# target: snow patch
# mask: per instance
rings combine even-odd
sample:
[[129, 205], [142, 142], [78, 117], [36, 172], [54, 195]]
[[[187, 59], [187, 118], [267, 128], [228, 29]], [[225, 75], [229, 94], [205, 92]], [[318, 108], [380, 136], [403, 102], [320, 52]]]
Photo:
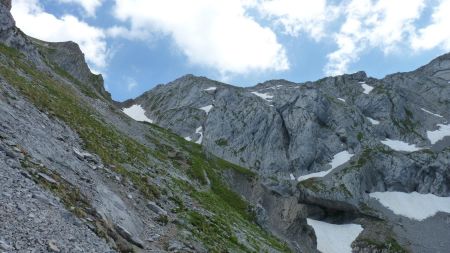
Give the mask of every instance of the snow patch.
[[355, 154], [351, 154], [347, 151], [344, 151], [337, 153], [329, 164], [331, 165], [331, 169], [330, 169], [326, 171], [322, 171], [305, 175], [298, 177], [297, 181], [303, 181], [310, 178], [319, 177], [323, 177], [328, 174], [333, 170], [341, 165], [342, 165], [349, 161], [354, 155]]
[[392, 211], [396, 214], [420, 221], [432, 216], [439, 212], [443, 212], [450, 213], [450, 197], [441, 197], [431, 194], [421, 194], [417, 192], [406, 193], [402, 192], [376, 192], [368, 194], [369, 196], [376, 199], [384, 206]]
[[372, 123], [370, 124], [376, 125], [380, 124], [380, 121], [374, 119], [369, 117], [366, 118]]
[[382, 143], [387, 146], [388, 146], [392, 149], [398, 151], [414, 152], [415, 151], [422, 150], [414, 144], [410, 144], [399, 140], [395, 140], [387, 139], [383, 141], [380, 142]]
[[213, 105], [207, 105], [209, 106], [205, 106], [198, 109], [200, 109], [206, 112], [207, 115], [209, 112], [213, 107]]
[[427, 131], [427, 136], [431, 143], [432, 144], [434, 144], [443, 139], [444, 137], [449, 136], [450, 136], [450, 124], [448, 125], [439, 124], [436, 126], [440, 127], [436, 130], [432, 131]]
[[351, 244], [358, 236], [363, 230], [362, 226], [358, 224], [344, 224], [340, 225], [332, 224], [307, 218], [307, 224], [313, 227], [317, 238], [317, 248], [320, 252], [325, 253], [351, 253], [352, 251]]
[[433, 113], [423, 108], [421, 108], [421, 110], [429, 114], [433, 115], [437, 117], [443, 118], [443, 116], [438, 114]]
[[253, 92], [250, 92], [253, 94], [259, 97], [260, 97], [265, 100], [271, 102], [271, 101], [273, 97], [273, 95], [262, 93], [256, 92], [257, 91]]
[[200, 134], [200, 135], [199, 139], [194, 143], [200, 144], [202, 143], [203, 135], [202, 131], [202, 127], [201, 126], [197, 128], [195, 133]]
[[341, 98], [336, 98], [339, 100], [345, 103], [347, 101], [345, 99]]
[[184, 138], [186, 141], [192, 141], [192, 138], [189, 136], [188, 136]]
[[146, 111], [143, 109], [141, 105], [132, 105], [131, 107], [127, 108], [123, 108], [122, 111], [130, 117], [137, 121], [143, 121], [151, 123], [153, 123], [153, 120], [149, 119], [145, 114]]
[[216, 87], [210, 87], [206, 89], [203, 90], [206, 91], [214, 91], [218, 88]]
[[293, 180], [295, 180], [295, 176], [291, 173], [290, 175], [290, 179]]
[[364, 90], [363, 92], [366, 94], [368, 94], [375, 88], [371, 86], [366, 84], [365, 82], [359, 82]]

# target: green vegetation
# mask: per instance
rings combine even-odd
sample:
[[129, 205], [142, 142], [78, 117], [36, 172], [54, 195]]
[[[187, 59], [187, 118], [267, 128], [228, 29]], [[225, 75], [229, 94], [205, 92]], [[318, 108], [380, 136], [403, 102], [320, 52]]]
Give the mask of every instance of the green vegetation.
[[364, 137], [363, 133], [361, 132], [360, 131], [357, 135], [358, 142], [359, 140], [361, 142]]
[[309, 179], [299, 182], [297, 186], [299, 187], [308, 189], [314, 192], [319, 192], [325, 189], [325, 185], [319, 180], [315, 178], [309, 178]]
[[228, 141], [226, 139], [222, 138], [219, 139], [214, 142], [219, 146], [223, 147], [224, 146], [228, 146]]
[[[152, 184], [151, 175], [143, 169], [163, 164], [166, 169], [173, 166], [181, 172], [185, 172], [193, 182], [189, 182], [176, 178], [170, 178], [176, 189], [171, 190], [182, 196], [188, 195], [199, 204], [197, 207], [213, 214], [209, 216], [187, 210], [181, 198], [175, 197], [170, 198], [178, 206], [173, 210], [180, 217], [186, 217], [190, 224], [196, 228], [194, 234], [196, 238], [200, 239], [211, 252], [240, 251], [258, 251], [268, 245], [282, 252], [289, 252], [288, 247], [256, 225], [252, 207], [240, 196], [231, 190], [222, 180], [223, 172], [230, 170], [242, 175], [249, 180], [256, 178], [256, 173], [225, 161], [203, 151], [200, 145], [187, 141], [167, 130], [148, 123], [149, 134], [145, 137], [155, 148], [145, 146], [107, 124], [98, 113], [83, 100], [73, 88], [54, 79], [47, 73], [37, 70], [17, 51], [0, 44], [0, 54], [7, 56], [0, 60], [0, 75], [33, 103], [38, 108], [63, 121], [76, 131], [84, 142], [85, 149], [98, 155], [104, 163], [109, 164], [115, 171], [131, 181], [144, 197], [151, 199], [159, 198], [165, 192]], [[69, 206], [75, 206], [74, 213], [80, 216], [85, 215], [83, 205], [88, 204], [74, 186], [69, 188], [66, 184], [46, 185]], [[96, 233], [106, 235], [112, 230], [100, 222]], [[241, 231], [251, 248], [239, 242], [235, 231]], [[75, 82], [66, 72], [54, 70], [69, 81]], [[164, 225], [169, 221], [169, 217], [160, 217], [156, 220]], [[46, 172], [58, 182], [62, 179], [52, 173]], [[157, 172], [163, 174], [164, 169]], [[129, 171], [132, 166], [135, 170]], [[82, 206], [78, 211], [77, 206]], [[208, 224], [207, 228], [202, 224]]]

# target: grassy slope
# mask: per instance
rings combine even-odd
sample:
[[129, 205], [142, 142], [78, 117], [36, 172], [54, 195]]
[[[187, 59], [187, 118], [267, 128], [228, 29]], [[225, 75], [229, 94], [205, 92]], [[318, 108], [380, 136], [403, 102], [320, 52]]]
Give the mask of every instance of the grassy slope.
[[[202, 241], [209, 250], [214, 252], [233, 251], [262, 251], [268, 248], [272, 248], [282, 252], [290, 251], [286, 245], [277, 240], [255, 224], [251, 208], [243, 199], [228, 188], [221, 180], [221, 171], [228, 169], [232, 169], [251, 177], [256, 176], [251, 172], [245, 169], [204, 153], [199, 145], [188, 142], [168, 131], [153, 125], [148, 125], [149, 131], [148, 140], [157, 148], [153, 149], [138, 142], [105, 123], [101, 116], [92, 108], [84, 103], [80, 103], [81, 99], [71, 88], [48, 75], [37, 70], [17, 51], [0, 44], [0, 54], [5, 57], [0, 57], [0, 76], [17, 89], [38, 108], [63, 121], [76, 131], [83, 140], [86, 149], [100, 156], [104, 163], [115, 165], [116, 171], [131, 179], [144, 196], [150, 199], [159, 197], [161, 193], [157, 187], [148, 183], [147, 177], [155, 177], [142, 169], [148, 166], [152, 166], [155, 162], [172, 165], [181, 173], [186, 173], [191, 180], [185, 181], [169, 177], [172, 190], [175, 196], [185, 194], [197, 201], [204, 211], [185, 209], [181, 198], [171, 199], [180, 207], [176, 210], [178, 217], [187, 221], [183, 226], [192, 232], [196, 238]], [[73, 82], [69, 75], [60, 69], [54, 71], [61, 77]], [[132, 172], [125, 169], [123, 164], [129, 164], [138, 169]], [[182, 157], [167, 155], [174, 150], [181, 151]], [[238, 231], [246, 235], [244, 241], [239, 241], [236, 235]], [[84, 94], [89, 95], [89, 91], [81, 90]], [[204, 215], [205, 211], [212, 215]], [[80, 85], [75, 82], [75, 87]]]

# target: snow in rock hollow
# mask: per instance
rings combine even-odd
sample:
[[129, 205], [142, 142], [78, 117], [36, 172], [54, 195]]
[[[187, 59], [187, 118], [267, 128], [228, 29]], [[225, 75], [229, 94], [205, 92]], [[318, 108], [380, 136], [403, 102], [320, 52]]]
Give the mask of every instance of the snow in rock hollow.
[[369, 196], [376, 199], [384, 206], [392, 211], [396, 214], [420, 221], [432, 216], [433, 216], [438, 212], [443, 212], [450, 213], [450, 197], [441, 197], [431, 194], [422, 194], [415, 192], [408, 193], [400, 192], [375, 192], [369, 194]]
[[188, 137], [183, 138], [187, 141], [192, 141], [192, 138], [188, 136]]
[[421, 110], [427, 113], [437, 117], [443, 118], [443, 116], [438, 114], [433, 113], [423, 108], [421, 108]]
[[293, 180], [295, 180], [295, 176], [291, 173], [290, 175], [290, 179]]
[[199, 139], [194, 143], [200, 144], [202, 143], [203, 135], [202, 131], [202, 127], [201, 126], [197, 128], [196, 131], [197, 134], [201, 134], [200, 135]]
[[343, 151], [338, 153], [337, 153], [329, 164], [331, 165], [331, 169], [330, 169], [326, 171], [322, 171], [305, 175], [298, 177], [297, 181], [303, 181], [310, 178], [319, 177], [323, 177], [328, 174], [333, 170], [341, 165], [342, 165], [349, 161], [354, 155], [349, 153], [348, 151]]
[[382, 143], [387, 146], [388, 146], [392, 149], [398, 151], [412, 152], [417, 151], [422, 149], [418, 147], [414, 144], [410, 144], [399, 140], [395, 140], [387, 139], [383, 141], [380, 142]]
[[217, 89], [217, 87], [210, 87], [206, 89], [203, 90], [206, 91], [213, 91]]
[[363, 230], [362, 226], [357, 224], [347, 224], [337, 225], [311, 219], [307, 218], [307, 224], [313, 227], [317, 238], [317, 248], [320, 252], [325, 253], [351, 253], [352, 251], [351, 244], [358, 236]]
[[370, 124], [376, 125], [380, 124], [380, 121], [374, 119], [369, 117], [366, 118], [372, 123]]
[[364, 82], [359, 82], [364, 90], [363, 92], [366, 94], [369, 94], [374, 88], [372, 86], [368, 85]]
[[341, 98], [336, 98], [339, 100], [345, 103], [347, 101], [345, 99]]
[[137, 121], [145, 121], [151, 123], [153, 123], [153, 120], [149, 119], [145, 114], [145, 110], [143, 109], [141, 105], [132, 105], [131, 107], [122, 109], [122, 111], [130, 117]]
[[450, 124], [448, 125], [438, 124], [438, 129], [433, 131], [427, 131], [427, 136], [431, 143], [432, 144], [434, 144], [443, 139], [447, 136], [450, 136]]
[[265, 100], [270, 102], [273, 97], [273, 95], [263, 93], [255, 92], [250, 92], [253, 94], [264, 99]]
[[198, 109], [200, 109], [204, 111], [208, 114], [209, 112], [213, 107], [213, 105], [207, 105], [209, 106], [205, 106]]

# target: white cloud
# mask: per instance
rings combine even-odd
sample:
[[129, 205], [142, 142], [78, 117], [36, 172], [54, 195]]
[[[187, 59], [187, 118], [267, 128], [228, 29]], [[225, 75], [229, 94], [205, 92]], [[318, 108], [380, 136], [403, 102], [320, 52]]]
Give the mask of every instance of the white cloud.
[[190, 1], [180, 0], [168, 0], [164, 1], [152, 0], [116, 0], [114, 11], [116, 17], [120, 20], [131, 24], [130, 30], [140, 33], [161, 34], [172, 37], [176, 45], [192, 64], [215, 68], [223, 74], [229, 73], [236, 74], [246, 73], [250, 71], [261, 71], [270, 70], [281, 71], [290, 68], [284, 47], [277, 40], [276, 34], [270, 29], [263, 27], [252, 18], [246, 14], [246, 7], [253, 1], [227, 0], [217, 0], [213, 1], [205, 0]]
[[358, 60], [360, 53], [369, 48], [379, 48], [386, 54], [393, 52], [404, 43], [408, 44], [408, 40], [415, 31], [414, 22], [419, 19], [424, 6], [425, 0], [380, 0], [376, 1], [366, 0], [352, 0], [341, 7], [345, 20], [340, 29], [334, 36], [339, 49], [328, 55], [328, 62], [325, 68], [326, 73], [332, 75], [342, 74], [348, 70], [350, 64]]
[[102, 2], [105, 0], [58, 0], [59, 2], [66, 3], [72, 3], [80, 5], [85, 11], [87, 15], [91, 16], [95, 16], [96, 9], [102, 5]]
[[283, 27], [286, 33], [292, 36], [297, 36], [302, 32], [304, 32], [316, 40], [319, 40], [325, 36], [325, 27], [329, 21], [334, 20], [336, 17], [338, 7], [328, 4], [326, 0], [317, 0], [313, 1], [305, 0], [262, 0], [257, 7], [257, 8], [261, 13], [269, 18], [272, 18], [275, 22]]
[[46, 12], [39, 4], [37, 0], [15, 0], [12, 9], [12, 13], [16, 21], [17, 26], [27, 34], [33, 37], [50, 42], [71, 41], [78, 43], [86, 58], [91, 67], [98, 70], [105, 68], [107, 64], [108, 52], [107, 45], [105, 39], [105, 34], [103, 30], [92, 26], [80, 20], [76, 17], [71, 15], [65, 15], [60, 18]]
[[426, 50], [435, 48], [439, 47], [447, 51], [450, 50], [450, 0], [440, 0], [438, 5], [434, 9], [431, 17], [432, 19], [431, 24], [419, 30], [417, 34], [413, 37], [412, 42], [412, 48], [416, 50], [420, 50], [421, 49]]
[[132, 78], [127, 78], [127, 87], [128, 91], [130, 91], [134, 89], [134, 88], [138, 86], [138, 83]]

